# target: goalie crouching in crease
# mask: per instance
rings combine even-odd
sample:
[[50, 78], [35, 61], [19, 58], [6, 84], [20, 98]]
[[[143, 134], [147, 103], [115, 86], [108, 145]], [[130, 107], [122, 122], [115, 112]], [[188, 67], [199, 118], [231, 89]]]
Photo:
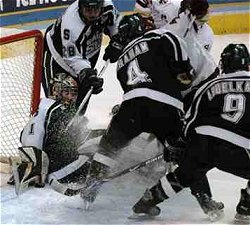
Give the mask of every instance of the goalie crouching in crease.
[[[85, 181], [85, 174], [87, 173], [88, 165], [87, 161], [89, 157], [79, 154], [77, 150], [81, 137], [77, 136], [83, 136], [89, 131], [86, 131], [87, 118], [83, 117], [79, 126], [67, 126], [77, 111], [76, 103], [78, 104], [85, 98], [80, 93], [86, 93], [92, 86], [94, 95], [102, 92], [103, 79], [97, 77], [97, 74], [86, 76], [83, 83], [76, 82], [72, 77], [63, 73], [56, 75], [53, 81], [53, 96], [41, 99], [38, 111], [28, 122], [21, 133], [20, 140], [22, 145], [19, 149], [21, 160], [20, 164], [13, 162], [13, 174], [16, 193], [20, 195], [29, 185], [34, 185], [38, 187], [44, 187], [46, 180], [56, 191], [69, 196], [79, 193], [79, 184]], [[70, 189], [68, 184], [71, 184]]]

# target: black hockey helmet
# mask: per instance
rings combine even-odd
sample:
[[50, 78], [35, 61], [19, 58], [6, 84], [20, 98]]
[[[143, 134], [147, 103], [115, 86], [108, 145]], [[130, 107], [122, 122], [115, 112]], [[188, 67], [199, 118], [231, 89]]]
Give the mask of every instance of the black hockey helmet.
[[226, 73], [225, 74], [243, 70], [245, 71], [249, 71], [250, 59], [249, 52], [245, 44], [228, 44], [230, 45], [226, 46], [221, 54], [220, 64], [222, 72], [222, 73]]
[[118, 26], [118, 31], [123, 40], [124, 43], [127, 43], [140, 36], [147, 31], [146, 26], [144, 22], [143, 17], [138, 13], [130, 15], [125, 15], [121, 20]]

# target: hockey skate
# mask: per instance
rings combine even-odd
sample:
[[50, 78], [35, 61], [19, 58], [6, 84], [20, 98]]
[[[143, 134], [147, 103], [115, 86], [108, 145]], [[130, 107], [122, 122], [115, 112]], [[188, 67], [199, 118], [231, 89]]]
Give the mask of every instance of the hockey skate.
[[223, 212], [224, 206], [225, 205], [221, 202], [217, 202], [207, 195], [208, 194], [202, 193], [197, 193], [193, 196], [195, 196], [199, 203], [204, 213], [208, 215], [209, 219], [213, 222], [214, 222], [220, 219], [224, 216], [224, 210]]
[[249, 224], [250, 224], [250, 196], [247, 192], [246, 189], [241, 189], [241, 196], [240, 201], [237, 206], [236, 209], [237, 212], [235, 216], [236, 221], [238, 221], [242, 223]]
[[146, 219], [152, 217], [158, 216], [159, 215], [161, 211], [159, 207], [155, 205], [157, 204], [154, 200], [153, 196], [150, 190], [148, 189], [147, 189], [144, 194], [142, 198], [133, 206], [132, 211], [133, 209], [133, 214], [127, 218], [132, 219], [142, 219], [140, 218]]
[[84, 202], [84, 206], [85, 210], [91, 210], [93, 206], [93, 204], [104, 182], [103, 181], [104, 175], [105, 177], [108, 172], [109, 167], [103, 164], [96, 161], [93, 161], [90, 167], [87, 178], [85, 184], [85, 188], [82, 189], [80, 193], [80, 195]]

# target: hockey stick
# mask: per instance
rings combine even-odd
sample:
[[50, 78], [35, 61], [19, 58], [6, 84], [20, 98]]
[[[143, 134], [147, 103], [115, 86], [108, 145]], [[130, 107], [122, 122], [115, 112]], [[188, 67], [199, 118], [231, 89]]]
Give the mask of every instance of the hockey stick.
[[73, 196], [78, 194], [82, 191], [84, 190], [85, 191], [89, 190], [104, 183], [111, 181], [114, 179], [122, 176], [135, 171], [145, 166], [147, 166], [153, 163], [162, 159], [163, 158], [163, 154], [162, 153], [146, 160], [135, 165], [118, 172], [117, 172], [112, 175], [107, 177], [102, 180], [97, 181], [90, 185], [91, 186], [86, 186], [85, 184], [81, 185], [78, 185], [74, 187], [70, 187], [67, 185], [59, 183], [57, 180], [53, 179], [51, 179], [49, 183], [53, 188], [56, 191], [62, 194], [69, 196]]
[[163, 159], [163, 153], [161, 153], [157, 155], [144, 161], [139, 163], [135, 165], [118, 172], [117, 172], [112, 175], [107, 177], [102, 180], [103, 183], [106, 182], [110, 181], [114, 179], [127, 174], [135, 171], [145, 166], [147, 166], [153, 163], [162, 159]]
[[[82, 115], [82, 111], [89, 99], [92, 94], [93, 90], [93, 87], [91, 87], [85, 96], [78, 109], [76, 113], [69, 123], [68, 124], [66, 128], [67, 131], [71, 125], [72, 126], [73, 123], [78, 120], [81, 115]], [[102, 68], [100, 72], [97, 76], [97, 77], [101, 77], [104, 73], [109, 64], [110, 60], [107, 60]]]

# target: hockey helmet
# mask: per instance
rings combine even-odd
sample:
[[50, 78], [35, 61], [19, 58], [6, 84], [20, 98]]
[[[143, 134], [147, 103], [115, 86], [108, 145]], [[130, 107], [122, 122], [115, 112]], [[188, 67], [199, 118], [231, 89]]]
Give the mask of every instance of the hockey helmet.
[[63, 73], [59, 73], [58, 75], [57, 73], [53, 81], [53, 98], [57, 100], [57, 101], [61, 101], [63, 105], [70, 105], [75, 103], [78, 93], [78, 88], [76, 80], [73, 79], [70, 75]]
[[129, 15], [125, 15], [121, 20], [118, 26], [118, 31], [122, 38], [124, 43], [127, 43], [140, 36], [147, 31], [146, 26], [143, 20], [143, 18], [140, 14], [136, 13], [136, 14]]
[[228, 44], [230, 45], [226, 46], [221, 54], [220, 65], [223, 74], [224, 72], [225, 74], [243, 70], [248, 71], [249, 71], [250, 59], [249, 52], [245, 44]]
[[78, 5], [79, 3], [79, 11], [80, 15], [84, 22], [88, 23], [86, 24], [91, 24], [95, 22], [99, 17], [101, 13], [101, 10], [103, 6], [104, 2], [104, 0], [79, 0]]

